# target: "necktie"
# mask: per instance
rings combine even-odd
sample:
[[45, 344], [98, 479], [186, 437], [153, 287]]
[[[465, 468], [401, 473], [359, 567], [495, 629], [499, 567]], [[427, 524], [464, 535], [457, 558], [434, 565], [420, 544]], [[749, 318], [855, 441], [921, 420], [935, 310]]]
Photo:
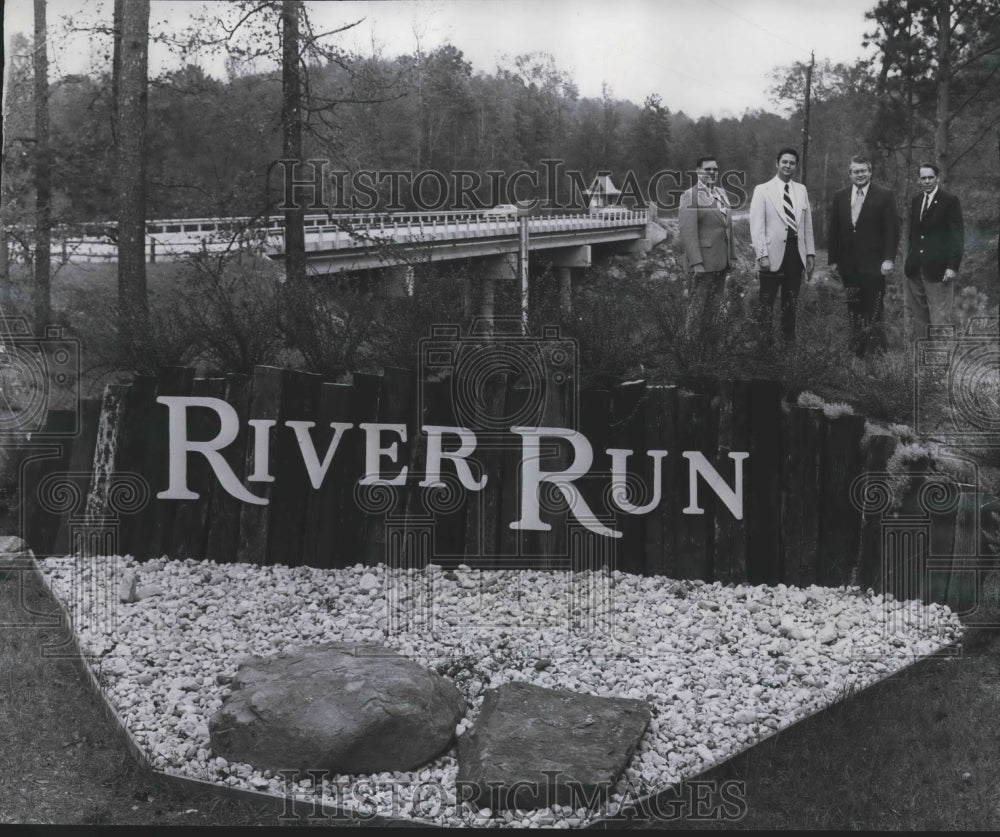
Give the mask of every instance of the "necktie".
[[854, 197], [851, 206], [851, 211], [852, 225], [856, 225], [860, 213], [864, 198], [864, 194], [861, 189], [855, 188], [854, 193]]
[[790, 184], [786, 183], [784, 187], [783, 205], [785, 220], [789, 230], [794, 233], [797, 232], [797, 226], [795, 220], [795, 216], [790, 191]]
[[721, 194], [718, 189], [713, 189], [713, 195], [716, 207], [720, 210], [724, 212], [727, 206], [723, 199]]
[[922, 220], [926, 211], [929, 207], [929, 202], [930, 196], [926, 194], [923, 203], [920, 214], [920, 220]]

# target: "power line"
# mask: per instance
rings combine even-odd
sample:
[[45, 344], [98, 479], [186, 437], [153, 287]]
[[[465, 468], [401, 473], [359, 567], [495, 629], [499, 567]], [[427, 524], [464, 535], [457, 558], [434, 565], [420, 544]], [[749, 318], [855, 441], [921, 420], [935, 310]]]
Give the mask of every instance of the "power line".
[[762, 26], [755, 21], [744, 16], [722, 5], [715, 0], [708, 0], [711, 4], [724, 11], [764, 32], [774, 38], [788, 45], [793, 47], [798, 51], [804, 52], [802, 45], [794, 43], [783, 37]]

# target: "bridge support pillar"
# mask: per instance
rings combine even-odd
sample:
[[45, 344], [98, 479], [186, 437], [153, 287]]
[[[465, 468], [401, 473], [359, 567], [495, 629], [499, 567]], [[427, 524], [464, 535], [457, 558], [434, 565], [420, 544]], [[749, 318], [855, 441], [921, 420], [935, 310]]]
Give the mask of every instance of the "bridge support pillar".
[[558, 266], [554, 268], [558, 283], [559, 305], [560, 309], [564, 314], [568, 314], [572, 312], [572, 267]]
[[495, 256], [486, 257], [479, 261], [473, 273], [475, 285], [472, 305], [476, 315], [491, 322], [494, 316], [496, 282], [517, 281], [517, 262], [515, 254], [504, 254]]
[[590, 267], [592, 263], [592, 253], [590, 245], [580, 245], [573, 247], [561, 248], [551, 251], [552, 265], [558, 284], [558, 295], [560, 308], [563, 313], [571, 313], [572, 303], [572, 269]]
[[392, 267], [384, 268], [381, 272], [381, 289], [383, 297], [401, 298], [414, 296], [414, 269], [412, 265], [398, 265]]

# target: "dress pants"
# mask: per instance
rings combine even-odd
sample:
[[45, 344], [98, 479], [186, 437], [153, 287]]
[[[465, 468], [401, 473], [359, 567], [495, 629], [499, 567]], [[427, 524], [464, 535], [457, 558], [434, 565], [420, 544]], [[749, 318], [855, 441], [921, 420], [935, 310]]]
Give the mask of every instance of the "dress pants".
[[708, 326], [717, 309], [722, 306], [727, 270], [722, 270], [690, 275], [688, 286], [689, 295], [686, 321], [685, 325], [689, 332], [692, 328], [701, 330]]
[[911, 315], [913, 338], [919, 339], [927, 336], [927, 325], [942, 326], [954, 325], [954, 280], [946, 281], [930, 281], [919, 277], [913, 278], [906, 277], [905, 290], [906, 303]]
[[863, 357], [870, 352], [884, 352], [887, 346], [887, 340], [884, 322], [884, 300], [886, 284], [885, 277], [880, 271], [865, 271], [843, 276], [851, 334], [851, 347], [857, 357]]
[[773, 306], [780, 287], [781, 294], [781, 332], [786, 341], [794, 340], [795, 335], [796, 304], [800, 290], [804, 266], [798, 251], [797, 237], [789, 233], [781, 265], [777, 271], [759, 271], [760, 286], [758, 308], [759, 321], [766, 339], [770, 339], [773, 326]]

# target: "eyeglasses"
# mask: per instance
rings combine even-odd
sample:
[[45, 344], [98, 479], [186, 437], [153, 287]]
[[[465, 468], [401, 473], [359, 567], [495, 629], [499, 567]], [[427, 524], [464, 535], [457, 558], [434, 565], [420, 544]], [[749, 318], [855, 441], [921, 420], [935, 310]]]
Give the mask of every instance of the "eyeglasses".
[[934, 176], [922, 176], [918, 178], [921, 181], [931, 181], [935, 180], [937, 176], [933, 175]]
[[707, 172], [717, 172], [719, 169], [716, 167], [706, 167], [701, 170]]

